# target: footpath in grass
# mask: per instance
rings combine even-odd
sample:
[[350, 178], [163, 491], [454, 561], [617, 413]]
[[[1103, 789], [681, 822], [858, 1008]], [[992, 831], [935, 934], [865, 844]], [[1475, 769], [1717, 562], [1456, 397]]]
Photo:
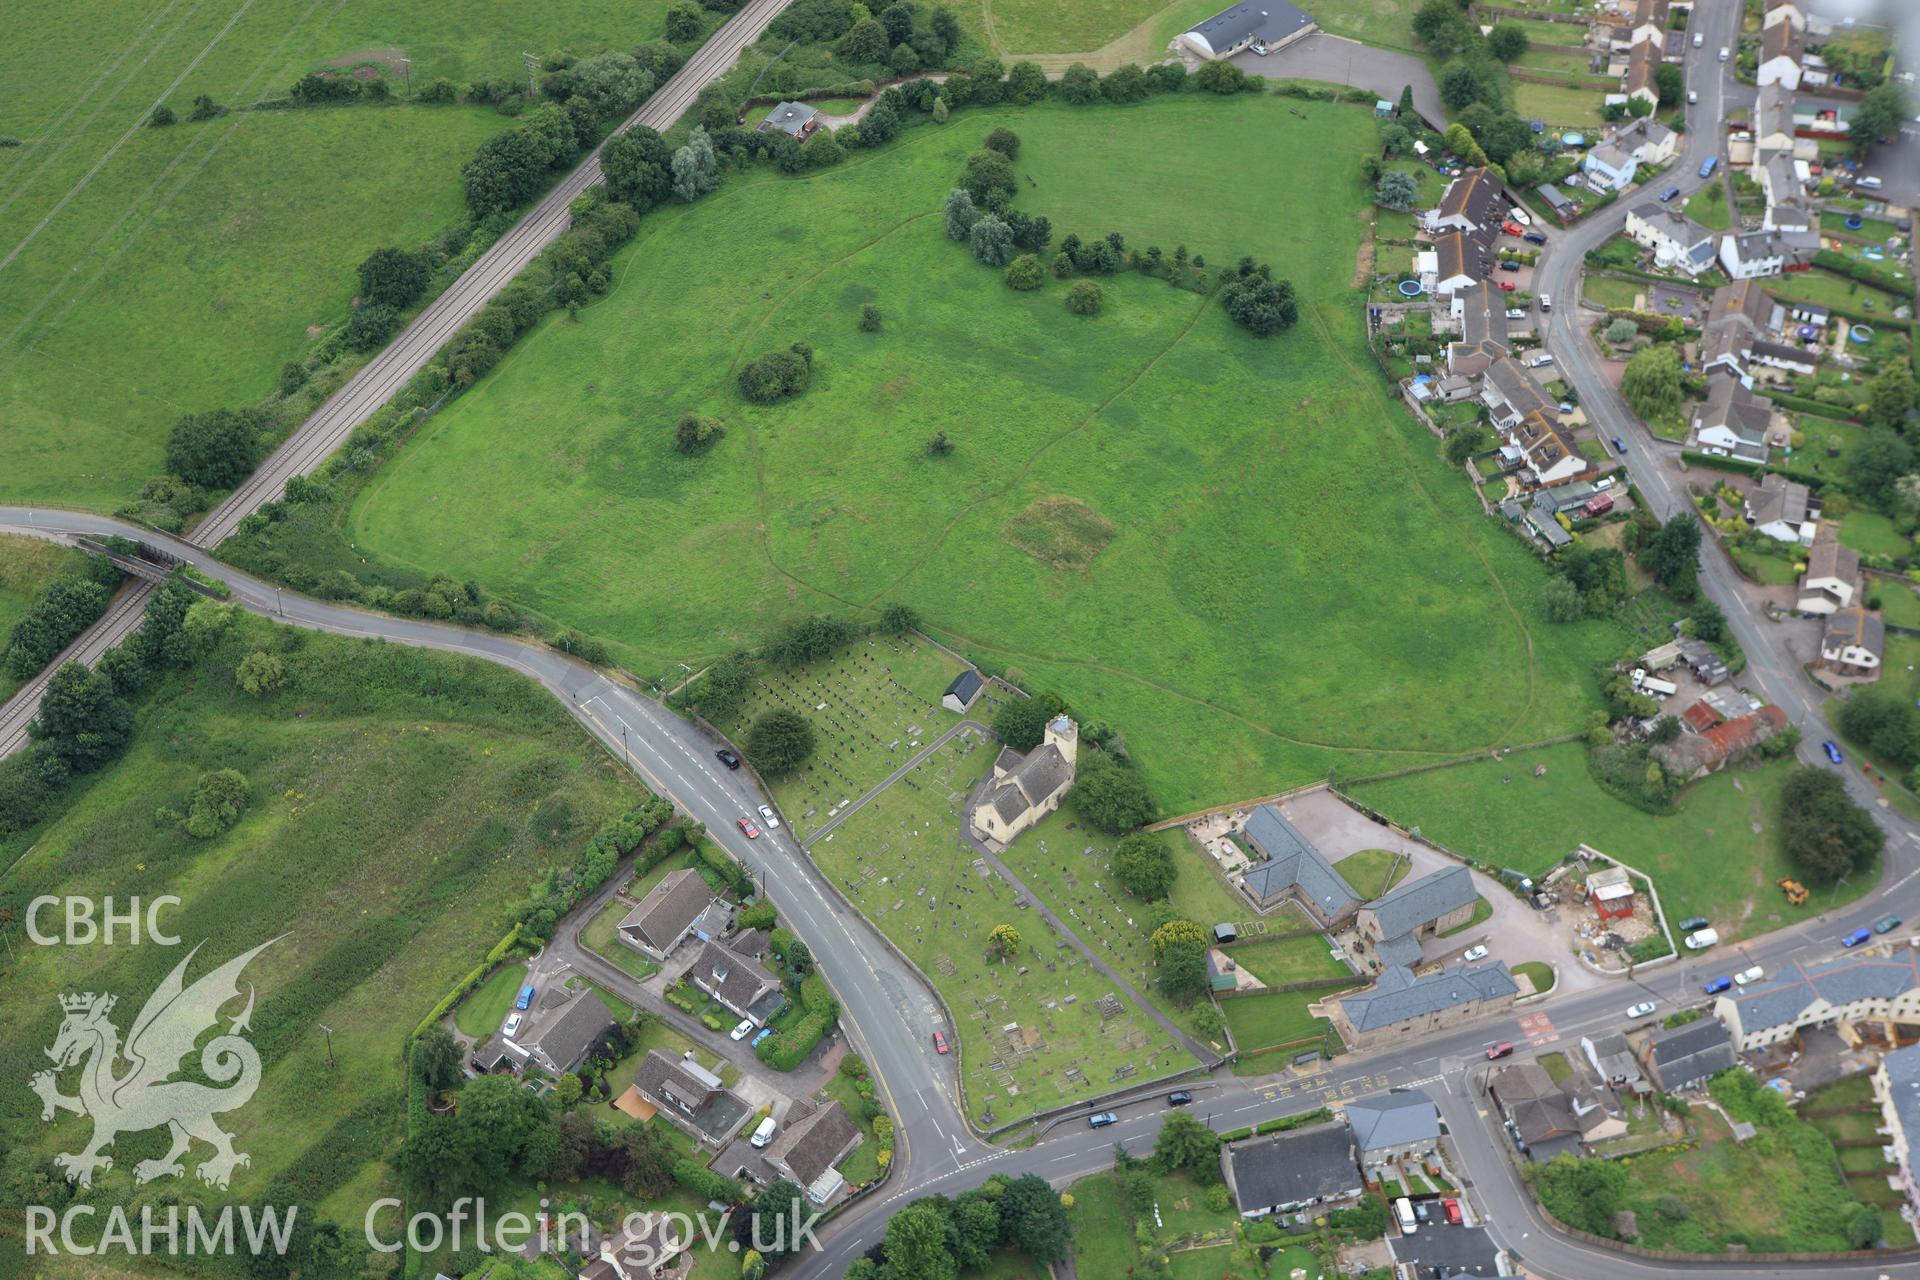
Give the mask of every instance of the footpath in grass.
[[[1779, 793], [1791, 761], [1736, 767], [1688, 785], [1674, 813], [1653, 816], [1615, 799], [1599, 787], [1586, 767], [1585, 746], [1575, 743], [1353, 787], [1354, 798], [1456, 853], [1538, 877], [1584, 842], [1653, 876], [1669, 920], [1708, 915], [1725, 941], [1752, 937], [1860, 897], [1873, 887], [1878, 872], [1857, 875], [1835, 892], [1824, 887], [1805, 908], [1788, 907], [1775, 881], [1794, 872], [1780, 846]], [[1535, 766], [1545, 766], [1545, 776], [1534, 777]]]
[[[0, 843], [0, 864], [37, 893], [181, 899], [165, 923], [199, 951], [190, 978], [274, 938], [243, 978], [259, 991], [250, 1037], [265, 1066], [251, 1103], [227, 1119], [252, 1163], [235, 1174], [232, 1195], [249, 1198], [296, 1170], [303, 1200], [328, 1206], [332, 1192], [352, 1184], [360, 1200], [341, 1226], [357, 1233], [368, 1193], [393, 1194], [398, 1178], [388, 1170], [405, 1095], [401, 1047], [414, 1026], [508, 929], [530, 888], [552, 868], [571, 864], [594, 831], [642, 793], [537, 684], [487, 664], [411, 649], [283, 629], [242, 615], [196, 668], [167, 678], [137, 711], [138, 734], [127, 756], [84, 782], [62, 814]], [[0, 1068], [25, 1081], [60, 1025], [59, 993], [80, 990], [118, 992], [129, 1019], [185, 950], [147, 946], [17, 947], [0, 1016]], [[252, 798], [232, 830], [206, 841], [187, 837], [178, 818], [202, 773], [228, 767], [244, 773]], [[84, 1142], [84, 1119], [42, 1126], [37, 1109], [15, 1100], [0, 1110], [0, 1137], [21, 1151], [43, 1156]], [[256, 648], [280, 655], [287, 685], [262, 702], [234, 688], [234, 666]], [[124, 1137], [103, 1194], [129, 1195], [133, 1164], [164, 1147], [164, 1132]], [[501, 968], [463, 1020], [476, 1033], [498, 1025], [516, 977]]]
[[[1176, 94], [1131, 107], [965, 110], [833, 169], [791, 180], [762, 170], [731, 181], [711, 199], [654, 213], [613, 266], [618, 287], [574, 321], [556, 317], [377, 472], [345, 520], [365, 577], [400, 585], [446, 570], [604, 639], [635, 669], [656, 672], [761, 641], [778, 622], [808, 610], [864, 616], [892, 600], [914, 605], [941, 640], [1121, 728], [1168, 811], [1340, 772], [1353, 776], [1574, 728], [1593, 704], [1591, 662], [1619, 650], [1619, 628], [1595, 622], [1536, 637], [1545, 574], [1526, 550], [1488, 521], [1371, 364], [1351, 280], [1370, 212], [1355, 174], [1376, 130], [1366, 109], [1256, 95]], [[1217, 303], [1134, 273], [1103, 279], [1104, 313], [1067, 324], [1058, 281], [1018, 294], [941, 234], [939, 205], [977, 139], [1003, 123], [1021, 134], [1019, 206], [1052, 219], [1056, 237], [1120, 232], [1131, 246], [1265, 260], [1300, 290], [1301, 324], [1266, 342], [1234, 328]], [[744, 404], [732, 376], [742, 361], [802, 339], [815, 350], [812, 389], [773, 407]], [[700, 458], [674, 453], [669, 425], [688, 410], [721, 417], [729, 434]], [[729, 243], [727, 268], [688, 276], [683, 264]], [[936, 428], [957, 444], [945, 459], [924, 449]], [[855, 327], [864, 303], [882, 310], [880, 332]], [[1503, 698], [1484, 697], [1485, 671], [1503, 671]], [[1256, 135], [1266, 162], [1244, 164], [1245, 140]], [[1056, 532], [1083, 554], [1048, 556]], [[1300, 659], [1365, 651], [1368, 663]], [[559, 436], [525, 423], [567, 421]]]
[[[1191, 1057], [1145, 1012], [1132, 1006], [1063, 939], [1056, 936], [973, 852], [960, 835], [963, 798], [990, 767], [999, 744], [972, 730], [966, 730], [811, 847], [810, 855], [863, 912], [934, 981], [955, 1018], [968, 1111], [980, 1124], [993, 1125], [1191, 1065]], [[1008, 961], [989, 958], [988, 935], [997, 924], [1013, 925], [1022, 944]]]

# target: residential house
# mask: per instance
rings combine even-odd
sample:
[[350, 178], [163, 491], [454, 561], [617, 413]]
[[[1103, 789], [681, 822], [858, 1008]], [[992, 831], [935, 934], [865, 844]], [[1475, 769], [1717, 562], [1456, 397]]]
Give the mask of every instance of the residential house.
[[1839, 543], [1833, 525], [1823, 523], [1817, 530], [1800, 587], [1796, 608], [1803, 614], [1831, 614], [1852, 604], [1859, 588], [1859, 557], [1857, 552]]
[[[1759, 88], [1752, 113], [1753, 133], [1752, 169], [1755, 180], [1759, 180], [1767, 159], [1776, 154], [1798, 155], [1802, 145], [1796, 140], [1793, 93], [1778, 83]], [[1810, 154], [1801, 158], [1817, 158], [1817, 145], [1808, 140], [1806, 148]]]
[[1767, 436], [1772, 415], [1769, 403], [1756, 395], [1742, 382], [1732, 377], [1710, 378], [1707, 398], [1695, 406], [1691, 429], [1696, 448], [1756, 463], [1764, 463], [1768, 456]]
[[1441, 1131], [1439, 1113], [1431, 1097], [1418, 1088], [1404, 1088], [1353, 1099], [1345, 1108], [1345, 1118], [1353, 1133], [1362, 1167], [1373, 1168], [1398, 1160], [1423, 1158], [1435, 1151]]
[[1077, 748], [1077, 726], [1069, 717], [1061, 714], [1047, 724], [1041, 745], [1025, 755], [1008, 746], [1002, 749], [970, 812], [970, 825], [975, 837], [1005, 846], [1028, 828], [1056, 809], [1075, 776]]
[[718, 941], [706, 941], [686, 975], [693, 985], [713, 998], [738, 1018], [750, 1021], [757, 1028], [763, 1028], [786, 1004], [780, 982], [756, 960], [736, 952]]
[[1631, 153], [1609, 141], [1600, 143], [1589, 150], [1581, 162], [1582, 171], [1587, 174], [1589, 183], [1618, 192], [1623, 191], [1634, 182], [1637, 164]]
[[1628, 40], [1632, 43], [1652, 42], [1662, 44], [1668, 27], [1670, 5], [1669, 0], [1636, 0], [1628, 31]]
[[1748, 233], [1728, 233], [1721, 238], [1719, 255], [1721, 264], [1729, 276], [1736, 280], [1766, 277], [1808, 269], [1820, 247], [1819, 234], [1809, 231], [1792, 232], [1760, 230]]
[[1504, 961], [1473, 965], [1461, 964], [1415, 977], [1409, 969], [1395, 965], [1381, 973], [1371, 988], [1331, 1002], [1328, 1017], [1351, 1050], [1358, 1052], [1407, 1042], [1511, 1008], [1519, 990]]
[[698, 1141], [723, 1144], [752, 1112], [746, 1103], [725, 1088], [720, 1078], [690, 1058], [676, 1058], [658, 1050], [650, 1050], [637, 1069], [633, 1087], [638, 1098]]
[[1433, 296], [1446, 301], [1458, 290], [1468, 289], [1490, 277], [1493, 270], [1492, 258], [1481, 239], [1473, 233], [1457, 230], [1442, 231], [1435, 237], [1433, 246], [1434, 264]]
[[1902, 948], [1885, 957], [1856, 953], [1817, 965], [1791, 959], [1772, 979], [1721, 994], [1714, 1005], [1714, 1015], [1727, 1026], [1736, 1052], [1743, 1054], [1792, 1040], [1803, 1028], [1833, 1025], [1848, 1044], [1868, 1042], [1892, 1043], [1898, 1027], [1906, 1027], [1906, 1039], [1920, 1023], [1920, 951]]
[[1509, 440], [1523, 451], [1524, 459], [1523, 479], [1530, 475], [1535, 485], [1546, 486], [1561, 484], [1587, 473], [1593, 466], [1559, 430], [1553, 417], [1543, 411], [1533, 411], [1509, 432]]
[[1800, 0], [1765, 0], [1764, 24], [1769, 27], [1784, 21], [1792, 23], [1796, 28], [1804, 32], [1807, 26], [1807, 20]]
[[1567, 1097], [1553, 1082], [1544, 1069], [1534, 1062], [1519, 1062], [1501, 1068], [1490, 1075], [1486, 1085], [1510, 1132], [1531, 1162], [1546, 1163], [1561, 1155], [1580, 1156], [1580, 1127]]
[[1868, 677], [1878, 675], [1885, 650], [1885, 631], [1882, 617], [1858, 607], [1838, 609], [1828, 617], [1821, 644], [1821, 663], [1828, 669], [1842, 675]]
[[1275, 1214], [1285, 1214], [1355, 1199], [1365, 1191], [1356, 1159], [1354, 1139], [1345, 1122], [1337, 1120], [1226, 1146], [1222, 1152], [1223, 1173], [1242, 1217], [1250, 1219]]
[[816, 109], [801, 102], [782, 101], [774, 107], [756, 128], [757, 132], [779, 131], [802, 142], [811, 137], [820, 124], [820, 115]]
[[1582, 1035], [1580, 1042], [1582, 1051], [1600, 1081], [1612, 1088], [1636, 1088], [1642, 1080], [1641, 1068], [1624, 1035], [1618, 1031], [1608, 1031], [1593, 1035]]
[[1319, 851], [1274, 805], [1261, 805], [1252, 812], [1243, 828], [1242, 839], [1259, 861], [1241, 877], [1242, 890], [1262, 912], [1272, 910], [1288, 900], [1297, 901], [1320, 928], [1331, 929], [1345, 925], [1362, 900]]
[[623, 919], [616, 930], [621, 941], [657, 961], [662, 960], [690, 934], [715, 902], [714, 895], [696, 870], [685, 868], [668, 873]]
[[1509, 207], [1496, 180], [1484, 166], [1466, 169], [1450, 181], [1437, 208], [1424, 212], [1423, 219], [1428, 231], [1436, 236], [1445, 231], [1482, 232], [1488, 240], [1497, 233], [1507, 215]]
[[1249, 0], [1221, 11], [1180, 35], [1170, 47], [1181, 48], [1208, 61], [1223, 60], [1250, 48], [1260, 53], [1270, 53], [1306, 36], [1316, 29], [1314, 19], [1286, 0]]
[[1654, 746], [1651, 752], [1671, 776], [1686, 780], [1706, 776], [1745, 756], [1786, 728], [1788, 720], [1778, 707], [1764, 706], [1748, 714]]
[[1626, 153], [1637, 163], [1652, 166], [1660, 166], [1671, 160], [1679, 151], [1679, 136], [1674, 131], [1651, 116], [1637, 118], [1617, 126], [1610, 133], [1608, 141]]
[[1479, 897], [1470, 872], [1464, 865], [1452, 865], [1396, 887], [1380, 897], [1363, 905], [1357, 913], [1352, 949], [1364, 965], [1373, 972], [1396, 966], [1411, 968], [1420, 964], [1424, 940], [1469, 922]]
[[1561, 1082], [1559, 1088], [1565, 1098], [1583, 1144], [1590, 1146], [1626, 1136], [1628, 1129], [1627, 1120], [1610, 1090], [1599, 1088], [1571, 1077]]
[[1481, 387], [1482, 401], [1487, 405], [1494, 426], [1504, 432], [1511, 431], [1530, 415], [1538, 413], [1544, 416], [1557, 414], [1556, 407], [1530, 373], [1511, 357], [1504, 357], [1493, 362], [1488, 368]]
[[525, 1016], [525, 1023], [513, 1037], [500, 1036], [500, 1047], [506, 1059], [522, 1070], [530, 1066], [555, 1077], [574, 1070], [584, 1061], [589, 1051], [616, 1028], [614, 1019], [597, 994], [585, 987], [569, 992], [556, 985], [544, 992]]
[[1714, 234], [1676, 210], [1657, 201], [1649, 201], [1628, 211], [1625, 223], [1626, 234], [1637, 243], [1655, 253], [1655, 266], [1663, 270], [1678, 270], [1693, 278], [1711, 269], [1715, 263]]
[[775, 1139], [765, 1148], [763, 1159], [774, 1172], [803, 1188], [809, 1201], [817, 1208], [827, 1205], [848, 1185], [836, 1167], [864, 1139], [860, 1129], [837, 1100], [816, 1108], [805, 1102], [794, 1103]]
[[1783, 370], [1795, 375], [1810, 375], [1818, 370], [1818, 356], [1816, 351], [1788, 342], [1760, 339], [1753, 344], [1751, 358], [1754, 364]]
[[1634, 890], [1629, 872], [1624, 868], [1617, 866], [1607, 866], [1589, 873], [1586, 880], [1587, 897], [1601, 922], [1631, 917], [1634, 910]]
[[1920, 1218], [1920, 1180], [1916, 1179], [1913, 1150], [1916, 1140], [1920, 1140], [1920, 1046], [1911, 1046], [1884, 1055], [1872, 1075], [1874, 1096], [1880, 1105], [1883, 1130], [1887, 1136], [1885, 1148], [1897, 1172], [1894, 1176], [1907, 1204], [1903, 1215], [1911, 1219]]
[[1813, 530], [1808, 520], [1811, 494], [1806, 485], [1791, 481], [1775, 472], [1762, 477], [1758, 486], [1747, 494], [1744, 506], [1745, 520], [1759, 532], [1778, 541], [1795, 544], [1811, 545]]
[[970, 667], [958, 673], [943, 693], [941, 701], [944, 708], [957, 714], [966, 715], [985, 687], [985, 681], [977, 671]]
[[1762, 87], [1777, 85], [1794, 92], [1800, 87], [1802, 74], [1803, 33], [1800, 27], [1789, 21], [1778, 21], [1764, 27], [1756, 72], [1756, 83]]
[[1768, 333], [1774, 305], [1762, 287], [1750, 279], [1738, 279], [1714, 292], [1700, 342], [1700, 362], [1705, 373], [1724, 371], [1738, 377], [1744, 376], [1753, 345]]
[[1635, 44], [1628, 52], [1626, 70], [1621, 82], [1622, 92], [1630, 99], [1639, 99], [1654, 107], [1659, 102], [1655, 74], [1663, 59], [1664, 44], [1662, 40], [1645, 40]]
[[1649, 1081], [1662, 1093], [1672, 1094], [1703, 1087], [1710, 1077], [1737, 1064], [1729, 1032], [1723, 1023], [1713, 1018], [1702, 1018], [1680, 1026], [1655, 1029], [1643, 1043], [1642, 1059]]
[[1811, 229], [1814, 223], [1811, 205], [1806, 196], [1797, 161], [1789, 154], [1782, 152], [1770, 156], [1760, 170], [1759, 180], [1765, 192], [1766, 206], [1762, 227], [1768, 230], [1805, 232]]
[[1448, 346], [1448, 368], [1450, 373], [1465, 378], [1479, 377], [1496, 360], [1508, 354], [1508, 326], [1504, 296], [1487, 281], [1483, 280], [1453, 292], [1450, 305], [1451, 315], [1460, 326], [1461, 338]]

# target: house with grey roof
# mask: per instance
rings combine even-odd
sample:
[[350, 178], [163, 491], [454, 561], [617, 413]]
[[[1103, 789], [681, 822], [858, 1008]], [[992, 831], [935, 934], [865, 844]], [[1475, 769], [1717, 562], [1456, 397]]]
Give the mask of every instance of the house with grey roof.
[[543, 993], [526, 1015], [525, 1025], [512, 1037], [502, 1036], [500, 1046], [507, 1060], [522, 1068], [531, 1067], [555, 1076], [576, 1070], [591, 1049], [616, 1028], [613, 1017], [596, 993], [584, 986], [570, 993], [556, 986]]
[[1463, 865], [1452, 865], [1401, 885], [1359, 908], [1355, 923], [1354, 954], [1374, 973], [1394, 966], [1415, 967], [1420, 961], [1424, 941], [1470, 921], [1478, 896], [1470, 871]]
[[1744, 505], [1745, 519], [1757, 531], [1780, 542], [1811, 545], [1813, 531], [1808, 519], [1811, 509], [1811, 491], [1807, 485], [1791, 481], [1775, 472], [1762, 477], [1758, 486], [1747, 494]]
[[1581, 1156], [1581, 1130], [1569, 1098], [1536, 1062], [1519, 1062], [1505, 1066], [1490, 1074], [1486, 1087], [1518, 1147], [1532, 1162], [1547, 1163], [1561, 1155]]
[[1678, 270], [1694, 278], [1713, 268], [1716, 254], [1713, 233], [1677, 210], [1658, 201], [1648, 201], [1628, 211], [1625, 223], [1626, 235], [1655, 254], [1655, 266], [1664, 270]]
[[1510, 207], [1501, 191], [1499, 182], [1486, 167], [1469, 167], [1450, 181], [1438, 206], [1422, 214], [1422, 220], [1430, 233], [1454, 230], [1480, 234], [1488, 242], [1497, 235]]
[[694, 963], [687, 971], [688, 979], [739, 1018], [752, 1022], [756, 1028], [764, 1027], [787, 1004], [780, 982], [756, 960], [736, 952], [718, 941], [707, 941], [702, 946]]
[[1357, 1164], [1353, 1136], [1344, 1122], [1338, 1120], [1224, 1146], [1221, 1153], [1223, 1173], [1242, 1217], [1251, 1219], [1276, 1214], [1286, 1214], [1354, 1199], [1364, 1192], [1364, 1183]]
[[1714, 377], [1709, 380], [1708, 396], [1694, 410], [1691, 425], [1691, 444], [1703, 451], [1763, 464], [1770, 454], [1767, 439], [1772, 417], [1770, 403], [1752, 392], [1736, 377]]
[[726, 1088], [720, 1078], [689, 1057], [678, 1059], [659, 1050], [650, 1050], [637, 1069], [632, 1088], [640, 1100], [698, 1141], [722, 1146], [739, 1128], [752, 1111], [746, 1102]]
[[1819, 234], [1811, 230], [1795, 231], [1758, 230], [1753, 232], [1724, 234], [1720, 243], [1720, 262], [1730, 278], [1737, 279], [1768, 277], [1809, 266], [1821, 246]]
[[1920, 1028], [1920, 952], [1905, 948], [1889, 956], [1854, 953], [1820, 965], [1791, 960], [1770, 979], [1719, 995], [1712, 1011], [1728, 1029], [1736, 1051], [1742, 1054], [1792, 1041], [1804, 1027], [1835, 1026], [1849, 1043], [1868, 1041], [1892, 1042], [1897, 1027]]
[[1710, 1077], [1737, 1064], [1729, 1031], [1723, 1023], [1713, 1018], [1703, 1018], [1677, 1027], [1655, 1029], [1643, 1044], [1642, 1059], [1649, 1079], [1657, 1090], [1670, 1094], [1703, 1087]]
[[1286, 0], [1245, 0], [1217, 13], [1184, 32], [1170, 44], [1169, 49], [1211, 61], [1223, 60], [1250, 48], [1259, 55], [1268, 54], [1306, 36], [1317, 28], [1313, 18]]
[[1239, 884], [1243, 892], [1262, 912], [1276, 909], [1289, 899], [1297, 901], [1320, 928], [1329, 929], [1343, 925], [1362, 900], [1319, 851], [1274, 805], [1261, 805], [1248, 818], [1240, 839], [1260, 861], [1243, 873]]
[[1406, 967], [1394, 966], [1382, 972], [1372, 987], [1331, 1002], [1326, 1014], [1352, 1051], [1369, 1050], [1405, 1042], [1510, 1009], [1519, 990], [1504, 962], [1450, 966], [1417, 977]]
[[808, 1199], [816, 1207], [827, 1207], [848, 1184], [836, 1167], [864, 1139], [858, 1126], [838, 1101], [817, 1108], [800, 1101], [789, 1111], [772, 1143], [765, 1150], [764, 1161], [780, 1176], [791, 1180], [805, 1190]]
[[685, 868], [669, 873], [631, 910], [615, 930], [621, 942], [657, 961], [662, 960], [700, 925], [702, 936], [711, 936], [706, 923], [712, 919], [708, 912], [715, 902], [713, 893], [695, 869]]
[[1077, 725], [1063, 713], [1046, 725], [1042, 743], [1028, 754], [1004, 747], [971, 804], [969, 821], [973, 836], [998, 848], [1005, 848], [1022, 832], [1055, 810], [1076, 776]]
[[1583, 1036], [1580, 1042], [1583, 1053], [1601, 1081], [1615, 1088], [1639, 1086], [1642, 1079], [1641, 1068], [1624, 1035], [1616, 1030]]
[[1407, 1088], [1356, 1098], [1345, 1109], [1346, 1121], [1352, 1129], [1362, 1165], [1366, 1167], [1380, 1166], [1396, 1160], [1422, 1157], [1434, 1151], [1441, 1132], [1438, 1110], [1431, 1097], [1422, 1090]]
[[759, 124], [756, 128], [757, 132], [778, 131], [803, 142], [814, 133], [820, 124], [820, 116], [815, 108], [799, 102], [784, 101], [777, 104]]
[[1860, 589], [1859, 553], [1839, 543], [1836, 525], [1822, 522], [1816, 530], [1795, 607], [1802, 613], [1829, 614], [1851, 605]]
[[1913, 1143], [1920, 1138], [1920, 1046], [1913, 1046], [1885, 1054], [1872, 1075], [1874, 1095], [1881, 1107], [1882, 1127], [1888, 1138], [1885, 1148], [1897, 1170], [1896, 1176], [1906, 1202], [1905, 1215], [1911, 1219], [1920, 1215], [1920, 1186], [1914, 1171]]
[[1885, 628], [1882, 616], [1857, 607], [1838, 609], [1828, 617], [1821, 643], [1821, 665], [1841, 675], [1873, 678], [1880, 670], [1885, 651]]

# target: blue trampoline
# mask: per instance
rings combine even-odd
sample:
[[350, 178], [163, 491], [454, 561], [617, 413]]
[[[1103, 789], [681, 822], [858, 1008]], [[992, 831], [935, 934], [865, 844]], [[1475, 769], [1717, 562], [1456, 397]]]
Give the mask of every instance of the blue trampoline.
[[1399, 282], [1398, 289], [1405, 296], [1410, 298], [1418, 296], [1424, 291], [1420, 281], [1409, 279]]

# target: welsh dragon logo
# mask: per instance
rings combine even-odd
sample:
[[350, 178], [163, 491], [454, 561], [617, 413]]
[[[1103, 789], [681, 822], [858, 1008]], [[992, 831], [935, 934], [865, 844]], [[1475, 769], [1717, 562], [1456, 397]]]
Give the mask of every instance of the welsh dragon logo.
[[[188, 954], [151, 995], [133, 1023], [124, 1046], [110, 1016], [117, 998], [90, 992], [60, 996], [65, 1017], [53, 1046], [45, 1051], [55, 1068], [35, 1073], [30, 1084], [43, 1101], [42, 1122], [64, 1109], [94, 1119], [93, 1139], [79, 1152], [57, 1154], [54, 1162], [80, 1187], [90, 1186], [95, 1173], [112, 1168], [112, 1158], [102, 1152], [120, 1135], [165, 1126], [173, 1144], [163, 1157], [140, 1161], [133, 1170], [137, 1184], [185, 1172], [181, 1160], [195, 1138], [215, 1149], [196, 1169], [200, 1181], [225, 1190], [234, 1170], [251, 1160], [233, 1147], [233, 1136], [214, 1123], [213, 1115], [235, 1110], [251, 1099], [261, 1079], [261, 1062], [255, 1049], [240, 1033], [249, 1028], [255, 992], [248, 986], [246, 1007], [198, 1051], [200, 1073], [220, 1087], [173, 1078], [205, 1032], [218, 1026], [221, 1007], [240, 995], [238, 976], [271, 940], [184, 987], [183, 976], [198, 947]], [[59, 1093], [58, 1073], [80, 1065], [76, 1097]]]

